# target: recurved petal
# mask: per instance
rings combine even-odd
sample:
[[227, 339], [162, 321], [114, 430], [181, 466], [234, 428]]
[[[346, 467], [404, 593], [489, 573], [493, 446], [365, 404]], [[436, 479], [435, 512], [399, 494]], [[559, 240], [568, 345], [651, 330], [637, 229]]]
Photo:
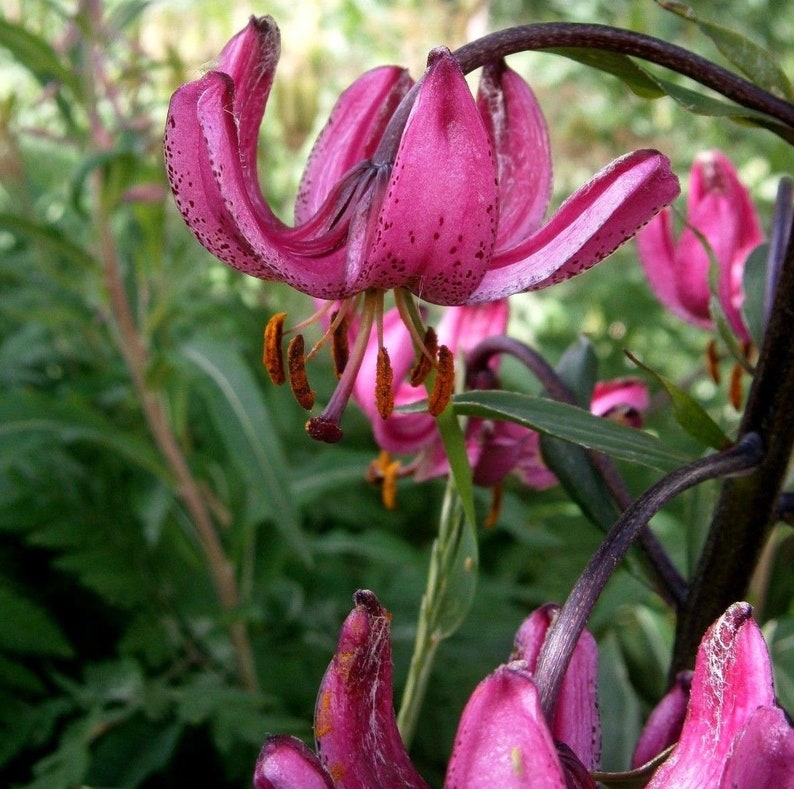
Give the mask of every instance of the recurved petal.
[[[598, 650], [595, 638], [585, 629], [580, 636], [563, 679], [558, 698], [551, 732], [554, 738], [568, 745], [582, 763], [591, 770], [599, 768], [601, 749], [601, 729], [597, 698]], [[515, 637], [512, 658], [526, 661], [529, 670], [534, 671], [547, 631], [559, 609], [557, 605], [547, 604], [534, 611], [522, 624]]]
[[196, 112], [206, 148], [205, 157], [209, 164], [209, 172], [219, 193], [231, 222], [253, 253], [254, 258], [224, 260], [252, 276], [283, 281], [300, 291], [319, 298], [332, 300], [346, 295], [342, 252], [330, 246], [326, 251], [320, 246], [313, 257], [308, 260], [288, 241], [296, 234], [286, 230], [270, 211], [262, 208], [263, 201], [252, 198], [249, 186], [251, 175], [248, 163], [241, 158], [237, 124], [233, 112], [235, 92], [229, 76], [210, 71], [205, 77], [208, 82], [198, 99]]
[[760, 787], [774, 787], [778, 789], [792, 789], [794, 785], [794, 730], [779, 707], [763, 707], [754, 713], [736, 740], [727, 766], [719, 785], [721, 789], [756, 789]]
[[334, 789], [334, 784], [317, 757], [300, 739], [286, 735], [275, 735], [267, 738], [258, 758], [254, 775], [254, 789]]
[[691, 297], [684, 301], [679, 284], [681, 274], [672, 227], [673, 218], [672, 209], [665, 208], [637, 233], [637, 245], [639, 257], [652, 290], [660, 302], [671, 312], [684, 321], [706, 328], [711, 326], [708, 310], [703, 310], [702, 306], [693, 307]]
[[430, 53], [428, 66], [401, 138], [389, 179], [383, 190], [383, 205], [371, 230], [372, 241], [368, 252], [360, 261], [359, 286], [373, 286], [386, 289], [402, 285], [427, 301], [444, 305], [463, 304], [478, 285], [490, 260], [496, 235], [497, 211], [496, 167], [487, 132], [457, 61], [448, 50], [439, 48]]
[[767, 648], [760, 630], [752, 617], [752, 609], [748, 603], [735, 603], [711, 626], [702, 639], [696, 659], [687, 714], [678, 744], [671, 755], [653, 776], [648, 789], [661, 789], [674, 786], [678, 789], [700, 789], [705, 786], [718, 786], [735, 738], [759, 707], [770, 707], [775, 705], [771, 667]]
[[406, 69], [394, 66], [384, 66], [366, 72], [341, 94], [330, 114], [328, 122], [316, 140], [306, 166], [296, 200], [295, 219], [298, 224], [305, 222], [316, 212], [331, 192], [333, 187], [350, 168], [373, 155], [385, 128], [394, 111], [413, 83]]
[[164, 151], [167, 173], [176, 204], [186, 223], [199, 242], [215, 256], [234, 267], [267, 279], [275, 279], [275, 273], [264, 266], [237, 227], [226, 207], [212, 168], [198, 116], [198, 101], [209, 86], [219, 84], [221, 91], [229, 85], [228, 78], [216, 72], [210, 72], [201, 79], [184, 85], [172, 97], [169, 108], [164, 139]]
[[247, 26], [230, 40], [219, 55], [215, 70], [226, 74], [231, 78], [234, 89], [232, 110], [237, 126], [240, 161], [249, 195], [262, 211], [273, 215], [262, 195], [257, 174], [257, 145], [260, 126], [271, 89], [281, 50], [279, 29], [275, 21], [267, 15], [259, 18], [251, 16]]
[[390, 638], [390, 616], [371, 591], [361, 590], [354, 595], [355, 607], [343, 624], [336, 652], [321, 683], [315, 713], [315, 735], [321, 761], [339, 789], [370, 789], [374, 787], [427, 787], [413, 766], [403, 744], [397, 727], [392, 704], [392, 668]]
[[476, 687], [464, 709], [457, 732], [444, 784], [446, 789], [517, 789], [530, 786], [534, 789], [565, 789], [566, 782], [553, 740], [540, 707], [538, 692], [524, 661], [516, 661], [499, 667]]
[[509, 248], [539, 228], [547, 210], [552, 190], [552, 160], [547, 125], [535, 95], [525, 81], [514, 71], [501, 61], [485, 64], [479, 84], [477, 103], [491, 139], [496, 157], [499, 200], [499, 215], [496, 248]]
[[468, 299], [468, 303], [476, 303], [505, 297], [514, 293], [543, 288], [576, 275], [598, 263], [634, 234], [679, 193], [679, 185], [666, 157], [654, 150], [639, 150], [617, 159], [568, 199], [541, 229], [515, 246], [507, 249], [497, 249], [490, 268], [479, 286]]

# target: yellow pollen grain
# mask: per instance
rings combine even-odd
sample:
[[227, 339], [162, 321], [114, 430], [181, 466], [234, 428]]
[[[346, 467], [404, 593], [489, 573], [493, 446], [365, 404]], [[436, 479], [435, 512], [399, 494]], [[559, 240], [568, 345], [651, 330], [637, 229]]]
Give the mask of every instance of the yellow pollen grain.
[[438, 365], [432, 390], [428, 402], [428, 412], [435, 417], [439, 416], [447, 406], [453, 394], [455, 381], [454, 364], [454, 356], [447, 346], [442, 345], [439, 349], [438, 356]]
[[304, 338], [299, 334], [289, 342], [287, 354], [290, 387], [297, 402], [306, 410], [312, 410], [314, 403], [314, 393], [309, 384], [305, 369]]
[[285, 384], [286, 378], [282, 350], [283, 328], [287, 313], [281, 312], [272, 316], [264, 330], [263, 364], [272, 382], [277, 385]]
[[376, 368], [376, 376], [375, 393], [377, 410], [382, 419], [386, 419], [390, 416], [394, 408], [393, 371], [391, 366], [388, 352], [385, 347], [381, 347], [378, 352]]
[[394, 460], [386, 466], [384, 470], [381, 495], [384, 508], [388, 510], [395, 510], [397, 505], [397, 486], [401, 464], [399, 460]]
[[515, 746], [510, 750], [511, 766], [514, 774], [517, 776], [523, 775], [523, 761], [520, 747]]

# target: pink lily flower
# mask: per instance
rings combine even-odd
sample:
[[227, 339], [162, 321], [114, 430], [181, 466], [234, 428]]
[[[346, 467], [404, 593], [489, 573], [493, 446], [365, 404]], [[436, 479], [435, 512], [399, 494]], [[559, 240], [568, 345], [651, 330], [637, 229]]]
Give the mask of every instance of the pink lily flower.
[[[280, 32], [271, 17], [255, 18], [224, 47], [213, 70], [176, 90], [169, 107], [164, 144], [168, 175], [177, 205], [192, 233], [212, 254], [241, 271], [264, 280], [281, 281], [316, 298], [346, 302], [341, 314], [364, 336], [353, 348], [336, 394], [321, 416], [309, 421], [309, 433], [327, 442], [341, 438], [340, 415], [349, 397], [372, 326], [382, 312], [383, 292], [396, 289], [396, 298], [418, 297], [441, 305], [478, 304], [554, 284], [589, 268], [612, 252], [677, 195], [679, 187], [666, 158], [656, 151], [639, 150], [614, 161], [571, 197], [543, 226], [551, 185], [551, 163], [545, 121], [527, 83], [501, 63], [486, 64], [475, 101], [456, 60], [446, 48], [431, 51], [426, 72], [416, 85], [403, 68], [385, 66], [365, 73], [341, 95], [309, 158], [296, 201], [294, 227], [279, 221], [263, 197], [257, 174], [257, 136], [280, 53]], [[302, 405], [314, 406], [302, 371], [302, 344], [291, 353], [290, 381], [298, 377]], [[281, 330], [272, 333], [272, 343], [281, 342]]]
[[678, 742], [670, 757], [658, 768], [647, 789], [699, 789], [704, 786], [719, 789], [752, 789], [765, 786], [794, 787], [794, 731], [780, 708], [776, 705], [771, 663], [763, 635], [752, 617], [752, 610], [748, 603], [735, 603], [711, 626], [702, 639], [696, 659], [686, 715]]
[[750, 339], [741, 311], [744, 296], [742, 281], [745, 263], [749, 255], [764, 239], [759, 219], [747, 189], [740, 181], [733, 163], [721, 151], [711, 150], [698, 155], [691, 169], [686, 221], [687, 225], [676, 242], [672, 226], [672, 210], [666, 207], [637, 236], [639, 255], [652, 288], [663, 305], [683, 320], [700, 327], [712, 329], [709, 280], [710, 252], [719, 266], [718, 299], [735, 335], [744, 342]]
[[[255, 767], [254, 782], [255, 789], [352, 788], [428, 786], [410, 762], [399, 734], [392, 704], [392, 671], [390, 637], [390, 617], [371, 591], [356, 592], [355, 607], [343, 625], [337, 649], [322, 681], [315, 711], [316, 754], [295, 738], [280, 735], [268, 737]], [[526, 786], [527, 774], [539, 779], [531, 786], [565, 787], [568, 772], [589, 777], [587, 770], [597, 765], [599, 749], [596, 695], [597, 649], [589, 632], [580, 637], [561, 694], [558, 712], [551, 730], [543, 718], [531, 672], [555, 608], [547, 605], [529, 617], [518, 633], [512, 659], [479, 684], [464, 710], [445, 782], [446, 787], [494, 786], [496, 780], [505, 780], [507, 787]], [[517, 765], [524, 777], [519, 782], [514, 771]], [[571, 746], [557, 746], [555, 738]]]

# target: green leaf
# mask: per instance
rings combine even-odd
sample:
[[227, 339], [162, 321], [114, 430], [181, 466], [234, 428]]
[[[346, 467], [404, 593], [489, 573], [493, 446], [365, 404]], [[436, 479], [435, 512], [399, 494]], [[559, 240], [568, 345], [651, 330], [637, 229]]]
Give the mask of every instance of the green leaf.
[[43, 86], [55, 80], [67, 86], [77, 95], [79, 95], [79, 85], [76, 75], [67, 65], [63, 63], [58, 55], [45, 39], [33, 34], [21, 26], [5, 20], [0, 20], [0, 46], [8, 49], [17, 61], [34, 75]]
[[555, 53], [617, 77], [622, 81], [638, 96], [651, 99], [663, 97], [667, 92], [659, 86], [657, 81], [635, 63], [632, 59], [625, 55], [595, 49], [571, 48], [554, 48], [546, 51]]
[[791, 99], [792, 94], [791, 83], [770, 52], [736, 31], [715, 23], [700, 19], [692, 8], [676, 0], [656, 0], [662, 7], [696, 24], [704, 34], [710, 38], [724, 56], [758, 86], [781, 98]]
[[744, 300], [742, 304], [742, 311], [745, 324], [756, 347], [761, 347], [765, 326], [766, 288], [769, 245], [765, 243], [753, 250], [746, 260], [743, 273], [743, 284]]
[[595, 416], [580, 408], [539, 397], [504, 391], [472, 391], [453, 396], [455, 413], [489, 419], [505, 419], [588, 448], [604, 452], [610, 456], [661, 470], [667, 470], [687, 462], [688, 458], [663, 444], [660, 440], [647, 433]]
[[34, 241], [44, 249], [56, 256], [75, 263], [82, 267], [92, 266], [93, 260], [87, 251], [69, 241], [65, 236], [62, 230], [47, 226], [13, 214], [5, 213], [0, 213], [0, 229], [5, 230], [18, 237], [26, 237]]
[[253, 525], [265, 519], [272, 520], [293, 549], [307, 563], [311, 562], [311, 552], [300, 525], [298, 513], [290, 488], [287, 464], [282, 445], [267, 405], [251, 372], [240, 355], [226, 345], [209, 338], [199, 338], [183, 347], [182, 355], [203, 374], [199, 384], [212, 419], [227, 449], [229, 460], [244, 481], [247, 496], [245, 518], [246, 524]]
[[672, 402], [674, 417], [684, 430], [705, 447], [709, 447], [719, 450], [729, 447], [732, 442], [719, 426], [692, 396], [667, 378], [644, 364], [630, 353], [625, 353], [631, 361], [654, 377], [665, 389], [670, 397]]
[[21, 654], [34, 654], [61, 657], [70, 657], [73, 653], [72, 647], [58, 626], [50, 617], [45, 609], [37, 605], [8, 586], [0, 585], [0, 649]]
[[592, 396], [598, 376], [598, 362], [592, 342], [585, 336], [581, 336], [566, 349], [556, 366], [556, 371], [563, 383], [573, 392], [580, 407], [589, 409]]
[[16, 392], [5, 395], [0, 401], [0, 463], [13, 458], [18, 450], [19, 444], [32, 439], [51, 440], [66, 444], [74, 442], [88, 442], [114, 452], [166, 482], [171, 483], [171, 474], [164, 466], [159, 456], [149, 443], [137, 435], [119, 429], [111, 422], [99, 414], [88, 404], [77, 398], [65, 400], [34, 392]]

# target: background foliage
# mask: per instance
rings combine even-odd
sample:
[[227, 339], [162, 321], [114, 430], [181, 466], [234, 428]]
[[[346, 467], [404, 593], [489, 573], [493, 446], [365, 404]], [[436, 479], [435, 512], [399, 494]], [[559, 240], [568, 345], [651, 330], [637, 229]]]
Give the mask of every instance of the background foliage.
[[[427, 50], [441, 42], [456, 46], [488, 30], [525, 21], [599, 21], [652, 33], [718, 59], [715, 47], [692, 26], [649, 1], [603, 2], [428, 0], [271, 3], [267, 6], [190, 2], [24, 0], [3, 0], [0, 22], [0, 784], [21, 787], [247, 785], [265, 732], [287, 731], [309, 739], [315, 692], [356, 588], [370, 587], [392, 612], [396, 685], [402, 687], [442, 493], [442, 484], [401, 481], [397, 511], [386, 511], [364, 473], [376, 451], [365, 419], [349, 409], [344, 443], [326, 448], [303, 437], [304, 412], [267, 381], [260, 364], [262, 326], [275, 310], [307, 315], [310, 306], [281, 287], [246, 279], [211, 259], [192, 239], [170, 201], [162, 167], [161, 134], [168, 99], [175, 86], [196, 76], [251, 13], [271, 13], [282, 26], [284, 53], [261, 139], [267, 193], [287, 218], [304, 157], [336, 94], [365, 68], [393, 60], [420, 73]], [[540, 494], [511, 484], [497, 528], [481, 532], [482, 573], [475, 605], [460, 631], [442, 646], [413, 749], [420, 771], [439, 782], [462, 704], [477, 681], [508, 655], [515, 627], [530, 609], [549, 600], [562, 601], [601, 535], [558, 488]], [[682, 178], [698, 150], [717, 146], [730, 153], [767, 220], [778, 177], [792, 170], [790, 149], [771, 134], [687, 114], [668, 99], [643, 102], [614, 79], [552, 54], [530, 54], [511, 59], [536, 89], [551, 126], [558, 201], [617, 154], [636, 147], [658, 147], [672, 158]], [[703, 374], [707, 336], [664, 313], [648, 291], [631, 244], [594, 272], [550, 291], [514, 298], [511, 332], [538, 347], [553, 363], [583, 333], [590, 337], [602, 379], [634, 371], [623, 349], [690, 389], [728, 432], [737, 424], [724, 389]], [[663, 691], [674, 623], [631, 567], [616, 574], [590, 622], [602, 648], [601, 705], [607, 768], [624, 768], [643, 717]], [[794, 587], [790, 579], [792, 534], [775, 533], [752, 596], [774, 653], [782, 704], [794, 711]], [[736, 2], [692, 2], [702, 16], [724, 22], [763, 43], [793, 75], [794, 6], [783, 0]], [[653, 526], [685, 573], [692, 568], [715, 491], [706, 487], [669, 506]], [[648, 426], [690, 455], [699, 451], [672, 419], [666, 398], [649, 378], [655, 396]], [[230, 603], [218, 590], [218, 563], [196, 517], [203, 510], [233, 571], [238, 597]], [[321, 398], [331, 390], [331, 368], [321, 361], [310, 372]], [[622, 467], [634, 492], [656, 479], [650, 469]], [[505, 366], [505, 383], [525, 392], [536, 386], [516, 367]], [[247, 674], [240, 664], [240, 632], [249, 643], [256, 667]], [[187, 478], [176, 473], [166, 435], [186, 463]], [[477, 503], [483, 515], [490, 503], [484, 492]]]

